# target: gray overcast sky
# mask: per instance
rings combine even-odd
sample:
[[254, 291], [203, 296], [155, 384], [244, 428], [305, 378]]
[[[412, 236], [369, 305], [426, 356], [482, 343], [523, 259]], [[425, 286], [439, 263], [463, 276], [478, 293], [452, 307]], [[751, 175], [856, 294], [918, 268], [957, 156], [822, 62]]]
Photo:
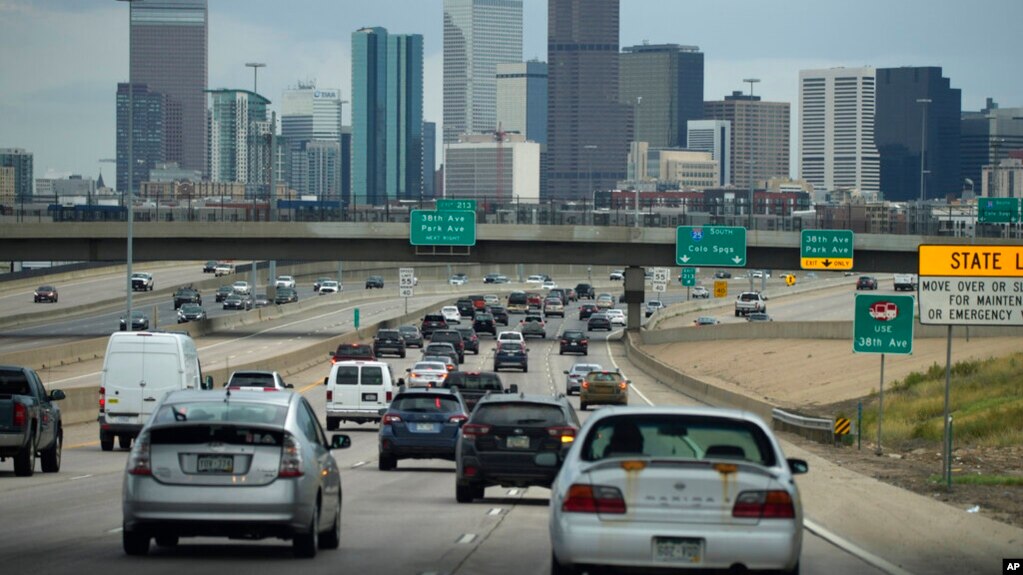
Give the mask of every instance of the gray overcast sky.
[[[854, 2], [831, 0], [621, 0], [621, 46], [644, 42], [698, 45], [705, 54], [705, 99], [715, 99], [746, 87], [741, 78], [760, 77], [756, 92], [767, 100], [791, 102], [793, 130], [798, 124], [798, 72], [802, 69], [842, 66], [941, 66], [954, 87], [962, 89], [964, 109], [979, 109], [990, 96], [1003, 107], [1023, 107], [1023, 65], [1019, 63], [1018, 34], [1023, 18], [1023, 0], [858, 0]], [[95, 177], [103, 166], [107, 183], [113, 183], [114, 167], [96, 160], [115, 157], [115, 84], [127, 78], [128, 5], [111, 0], [0, 0], [0, 147], [23, 147], [34, 153], [36, 178], [77, 173]], [[313, 78], [320, 87], [339, 87], [347, 98], [350, 94], [350, 33], [363, 26], [383, 26], [395, 33], [423, 33], [426, 47], [425, 119], [442, 122], [442, 0], [210, 0], [209, 21], [209, 87], [251, 88], [252, 76], [244, 61], [262, 61], [269, 66], [260, 72], [259, 90], [276, 103], [283, 89]], [[546, 60], [546, 1], [525, 0], [524, 57]], [[793, 167], [798, 150], [792, 141]]]

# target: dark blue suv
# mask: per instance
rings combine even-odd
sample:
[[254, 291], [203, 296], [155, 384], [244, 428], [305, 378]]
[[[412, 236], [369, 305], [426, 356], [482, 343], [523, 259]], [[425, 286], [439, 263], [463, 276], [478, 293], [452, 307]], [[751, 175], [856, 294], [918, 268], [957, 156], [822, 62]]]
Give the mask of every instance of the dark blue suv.
[[523, 346], [520, 342], [499, 342], [495, 351], [493, 372], [499, 371], [501, 367], [511, 366], [520, 368], [524, 372], [528, 372], [528, 349]]
[[440, 459], [455, 460], [455, 450], [462, 426], [468, 417], [464, 400], [456, 389], [426, 388], [413, 388], [399, 392], [388, 408], [380, 410], [381, 418], [379, 436], [379, 470], [393, 470], [400, 459], [412, 458], [417, 459]]

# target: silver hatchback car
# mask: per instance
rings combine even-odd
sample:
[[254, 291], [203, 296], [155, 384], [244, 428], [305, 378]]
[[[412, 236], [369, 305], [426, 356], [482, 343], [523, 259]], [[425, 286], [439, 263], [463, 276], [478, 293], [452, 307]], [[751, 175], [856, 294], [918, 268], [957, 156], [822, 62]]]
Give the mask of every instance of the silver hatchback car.
[[[549, 525], [552, 547], [552, 575], [573, 573], [593, 567], [731, 570], [799, 573], [803, 518], [800, 497], [793, 476], [807, 471], [806, 461], [785, 458], [770, 429], [758, 417], [747, 412], [709, 408], [655, 407], [612, 407], [599, 410], [588, 419], [568, 451], [551, 492]], [[538, 454], [538, 465], [558, 465], [557, 454]]]
[[184, 390], [167, 393], [141, 431], [129, 455], [123, 485], [123, 549], [128, 555], [148, 554], [151, 538], [161, 547], [175, 546], [181, 537], [278, 538], [292, 541], [296, 557], [314, 557], [318, 548], [336, 549], [340, 542], [342, 486], [338, 468], [330, 449], [350, 447], [350, 437], [338, 434], [329, 441], [306, 398], [290, 391], [251, 393], [227, 390], [207, 391]]

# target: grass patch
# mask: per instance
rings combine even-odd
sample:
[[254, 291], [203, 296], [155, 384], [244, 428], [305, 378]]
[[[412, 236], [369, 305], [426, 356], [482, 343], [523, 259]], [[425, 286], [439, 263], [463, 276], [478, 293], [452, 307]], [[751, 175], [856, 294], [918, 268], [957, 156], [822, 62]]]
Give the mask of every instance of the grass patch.
[[[993, 475], [975, 474], [973, 475], [953, 475], [953, 484], [964, 485], [1006, 486], [1023, 486], [1023, 477], [1017, 476]], [[940, 484], [944, 483], [944, 478], [936, 474], [929, 476], [930, 483]]]
[[[956, 362], [951, 370], [950, 412], [953, 422], [954, 446], [976, 446], [997, 447], [1023, 445], [1023, 363], [1023, 352], [1008, 356], [980, 361]], [[883, 444], [900, 449], [923, 447], [940, 447], [943, 434], [945, 371], [944, 365], [934, 364], [923, 373], [913, 372], [900, 381], [893, 382], [884, 402]], [[863, 430], [876, 430], [878, 413], [877, 394], [871, 394], [865, 401], [863, 415]]]

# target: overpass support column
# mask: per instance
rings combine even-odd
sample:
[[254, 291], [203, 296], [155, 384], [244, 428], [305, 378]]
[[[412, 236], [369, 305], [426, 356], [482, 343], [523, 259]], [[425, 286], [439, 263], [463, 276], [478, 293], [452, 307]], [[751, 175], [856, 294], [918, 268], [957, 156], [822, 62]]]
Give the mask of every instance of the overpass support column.
[[632, 330], [639, 330], [641, 321], [641, 305], [645, 299], [644, 286], [645, 271], [644, 268], [636, 266], [630, 266], [625, 269], [624, 288], [625, 303], [627, 304], [627, 329]]

